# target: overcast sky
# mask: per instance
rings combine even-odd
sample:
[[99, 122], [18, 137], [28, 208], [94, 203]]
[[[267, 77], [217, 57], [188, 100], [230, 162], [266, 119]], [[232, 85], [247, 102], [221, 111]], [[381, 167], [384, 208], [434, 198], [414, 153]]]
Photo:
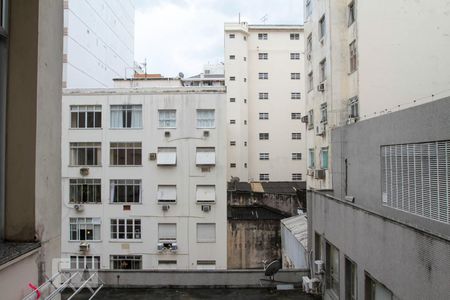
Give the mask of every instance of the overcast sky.
[[241, 14], [241, 21], [246, 21], [251, 24], [260, 24], [263, 17], [267, 15], [266, 24], [301, 24], [303, 20], [303, 13], [302, 0], [135, 0], [136, 5], [135, 26], [135, 60], [142, 63], [147, 58], [147, 73], [160, 73], [166, 76], [175, 76], [182, 71], [187, 77], [201, 72], [205, 63], [223, 62], [223, 30], [224, 22], [238, 22], [238, 15]]

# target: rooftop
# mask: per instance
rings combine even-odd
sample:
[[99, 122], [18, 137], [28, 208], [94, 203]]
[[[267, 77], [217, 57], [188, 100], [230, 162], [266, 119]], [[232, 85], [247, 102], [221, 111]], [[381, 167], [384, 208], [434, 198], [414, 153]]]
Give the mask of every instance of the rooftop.
[[303, 246], [306, 250], [307, 248], [308, 241], [307, 222], [306, 216], [304, 213], [303, 215], [299, 215], [284, 219], [281, 220], [281, 222], [293, 235]]
[[280, 220], [289, 216], [288, 214], [266, 206], [257, 205], [253, 206], [228, 206], [228, 210], [227, 217], [228, 219], [237, 220]]
[[297, 190], [306, 190], [306, 182], [302, 181], [296, 182], [286, 182], [282, 181], [278, 182], [271, 181], [273, 182], [238, 182], [235, 184], [231, 182], [228, 182], [228, 191], [245, 192], [252, 193], [250, 192], [257, 193], [263, 193], [280, 194], [295, 195]]
[[142, 87], [136, 88], [110, 88], [88, 89], [63, 89], [63, 96], [74, 95], [130, 95], [134, 94], [138, 95], [155, 94], [185, 94], [218, 93], [225, 93], [226, 89], [224, 86], [190, 87], [152, 87], [146, 88]]

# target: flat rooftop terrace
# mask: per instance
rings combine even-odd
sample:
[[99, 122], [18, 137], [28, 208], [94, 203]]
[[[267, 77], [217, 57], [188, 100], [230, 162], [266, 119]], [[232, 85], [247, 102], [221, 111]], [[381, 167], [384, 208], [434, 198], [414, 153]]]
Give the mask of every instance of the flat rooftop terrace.
[[[106, 299], [110, 300], [121, 299], [133, 300], [158, 299], [169, 299], [173, 300], [182, 299], [212, 299], [255, 300], [278, 299], [290, 299], [303, 300], [320, 299], [303, 293], [300, 289], [278, 291], [274, 289], [262, 288], [232, 289], [204, 288], [179, 289], [173, 288], [144, 289], [140, 288], [127, 289], [123, 288], [116, 289], [111, 288], [104, 288], [95, 296], [94, 300], [102, 300]], [[76, 300], [89, 299], [90, 293], [85, 291], [72, 298]], [[71, 294], [67, 289], [60, 299], [65, 300], [69, 298]]]

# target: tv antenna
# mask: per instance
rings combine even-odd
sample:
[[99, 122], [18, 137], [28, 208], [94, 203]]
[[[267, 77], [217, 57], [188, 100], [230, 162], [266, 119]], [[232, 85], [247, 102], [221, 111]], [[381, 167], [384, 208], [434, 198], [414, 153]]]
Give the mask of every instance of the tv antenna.
[[263, 23], [266, 24], [266, 23], [268, 19], [268, 15], [266, 14], [259, 20]]

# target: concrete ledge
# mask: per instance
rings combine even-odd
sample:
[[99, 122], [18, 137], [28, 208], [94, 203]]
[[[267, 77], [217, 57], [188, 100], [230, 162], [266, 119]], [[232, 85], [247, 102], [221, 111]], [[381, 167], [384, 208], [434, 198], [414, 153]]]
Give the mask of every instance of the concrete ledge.
[[[261, 287], [260, 283], [260, 279], [268, 279], [264, 274], [264, 270], [100, 270], [98, 274], [101, 280], [104, 281], [106, 287], [135, 288], [140, 288], [144, 287], [149, 288], [173, 287], [180, 288], [252, 288]], [[275, 280], [283, 282], [291, 283], [297, 286], [301, 285], [302, 276], [309, 275], [309, 270], [280, 270], [275, 276]]]

